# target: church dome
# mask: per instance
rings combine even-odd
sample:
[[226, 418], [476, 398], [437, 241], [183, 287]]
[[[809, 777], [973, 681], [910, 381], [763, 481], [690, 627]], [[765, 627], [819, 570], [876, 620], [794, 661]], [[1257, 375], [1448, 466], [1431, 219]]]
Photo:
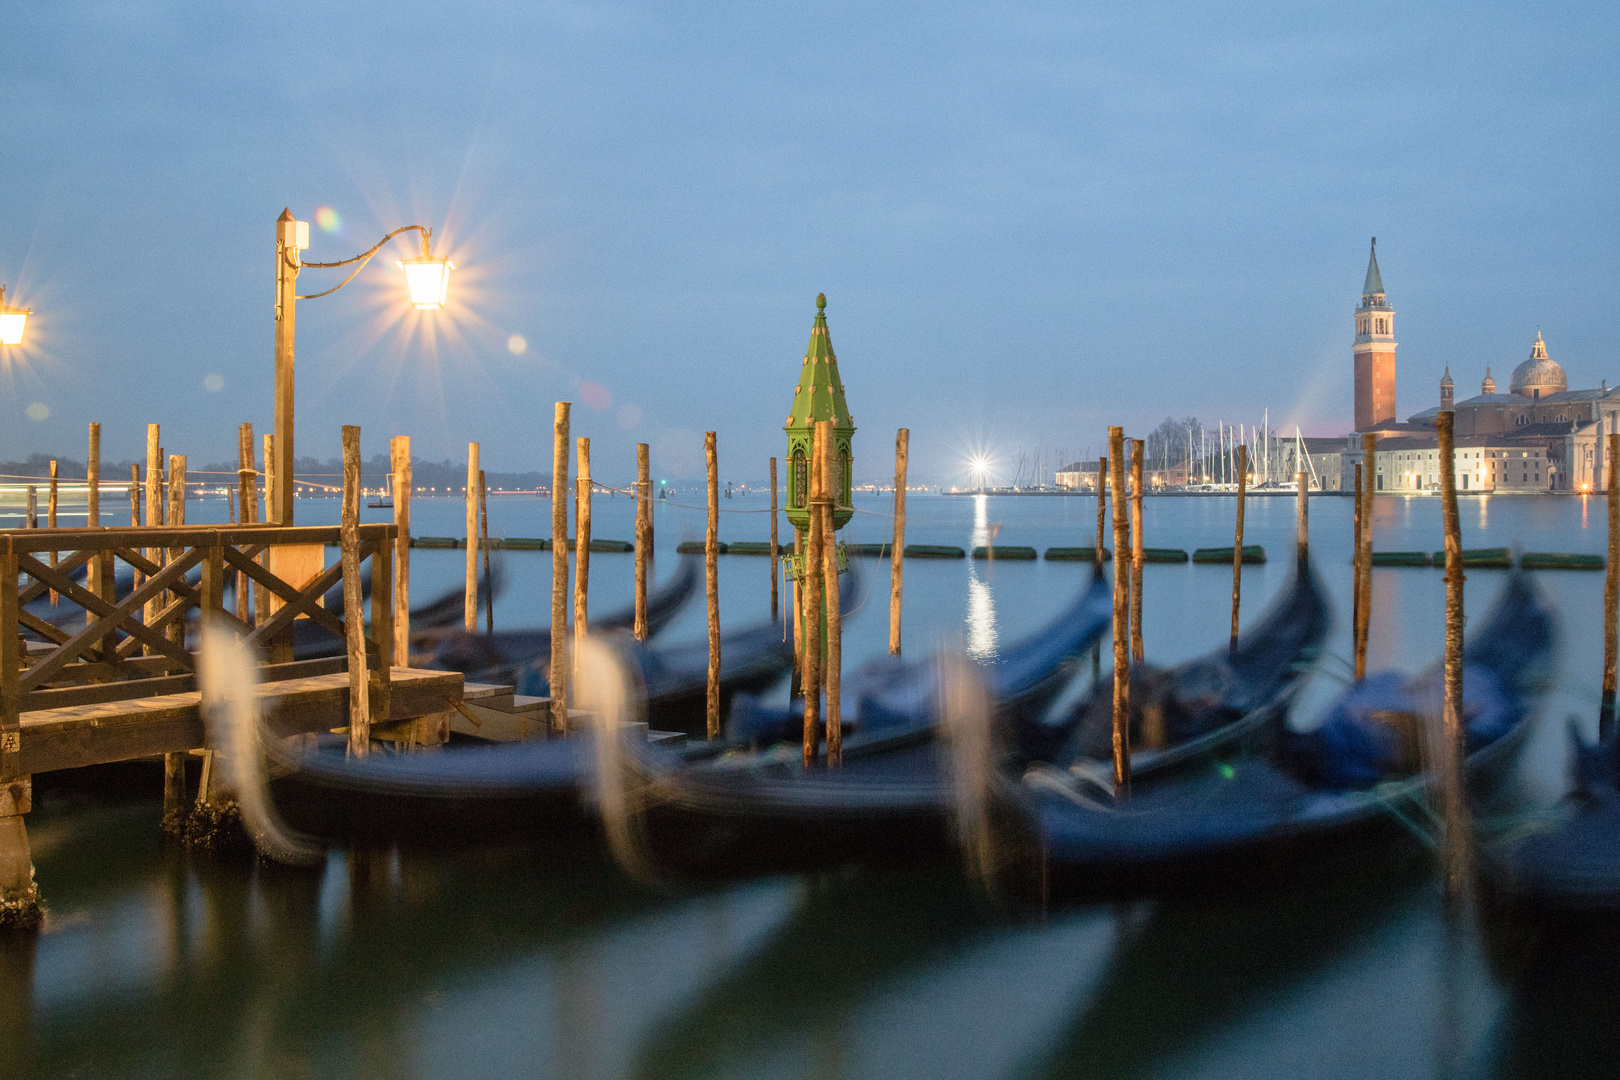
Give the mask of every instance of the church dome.
[[1525, 397], [1536, 398], [1567, 391], [1568, 383], [1565, 373], [1560, 365], [1548, 357], [1546, 347], [1539, 330], [1530, 357], [1512, 371], [1510, 389], [1511, 393]]

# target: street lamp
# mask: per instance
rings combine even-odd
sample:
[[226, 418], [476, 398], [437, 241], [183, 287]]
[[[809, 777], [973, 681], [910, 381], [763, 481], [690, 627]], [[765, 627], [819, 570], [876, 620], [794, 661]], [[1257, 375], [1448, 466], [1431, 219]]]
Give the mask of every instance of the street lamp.
[[[451, 261], [431, 255], [429, 244], [432, 230], [415, 224], [394, 230], [366, 252], [352, 258], [334, 262], [302, 262], [299, 253], [310, 245], [308, 223], [294, 219], [287, 208], [277, 220], [275, 335], [275, 400], [274, 489], [267, 492], [267, 517], [283, 525], [293, 525], [294, 399], [294, 346], [297, 301], [324, 297], [348, 284], [383, 246], [402, 233], [415, 231], [421, 234], [421, 256], [398, 263], [404, 272], [412, 304], [419, 310], [440, 310], [446, 300]], [[334, 268], [355, 265], [349, 276], [332, 288], [313, 294], [297, 295], [294, 288], [301, 268]]]
[[32, 309], [10, 307], [5, 304], [5, 286], [0, 284], [0, 346], [16, 346], [22, 343], [27, 319]]

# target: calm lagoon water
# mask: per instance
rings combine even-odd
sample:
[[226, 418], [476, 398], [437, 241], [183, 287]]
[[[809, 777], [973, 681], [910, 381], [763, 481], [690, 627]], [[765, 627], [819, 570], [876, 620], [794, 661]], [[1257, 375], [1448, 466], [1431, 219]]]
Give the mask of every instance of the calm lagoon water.
[[[1174, 899], [1066, 909], [1037, 920], [1004, 911], [949, 869], [774, 879], [690, 892], [633, 884], [596, 853], [513, 847], [453, 855], [333, 853], [319, 874], [187, 855], [161, 843], [155, 790], [42, 795], [28, 821], [49, 919], [38, 938], [0, 940], [0, 1039], [6, 1071], [28, 1076], [703, 1077], [1474, 1077], [1616, 1075], [1620, 989], [1612, 959], [1583, 943], [1547, 942], [1504, 959], [1471, 929], [1444, 921], [1433, 872], [1423, 853], [1369, 852], [1365, 865], [1256, 896]], [[985, 654], [1039, 628], [1085, 583], [1090, 568], [1074, 564], [911, 560], [906, 563], [905, 647], [912, 656], [943, 645]], [[1555, 799], [1566, 781], [1569, 716], [1591, 735], [1600, 675], [1602, 574], [1566, 572], [1539, 575], [1563, 622], [1563, 677], [1522, 766], [1527, 800]], [[1091, 543], [1096, 503], [1088, 498], [912, 496], [909, 542], [1049, 546]], [[1144, 632], [1150, 657], [1166, 664], [1224, 645], [1230, 602], [1229, 568], [1150, 565], [1144, 573]], [[1601, 500], [1495, 497], [1462, 500], [1464, 544], [1571, 552], [1604, 551], [1607, 509]], [[1417, 670], [1441, 655], [1444, 586], [1438, 569], [1376, 571], [1369, 667]], [[1351, 500], [1312, 500], [1312, 553], [1335, 602], [1335, 630], [1295, 722], [1307, 725], [1347, 675]], [[1247, 542], [1264, 544], [1272, 561], [1244, 571], [1244, 617], [1252, 620], [1292, 574], [1293, 500], [1255, 497], [1247, 508]], [[1231, 544], [1234, 499], [1149, 498], [1144, 531], [1148, 545], [1188, 548]], [[544, 624], [549, 608], [550, 556], [508, 552], [496, 627]], [[1442, 545], [1438, 499], [1378, 498], [1374, 542], [1383, 550], [1436, 550]], [[763, 557], [721, 558], [721, 619], [734, 627], [767, 617], [770, 569]], [[871, 597], [845, 625], [850, 666], [886, 648], [887, 562], [856, 560]], [[549, 503], [516, 497], [491, 500], [491, 532], [518, 537], [549, 534]], [[657, 574], [673, 573], [676, 541], [702, 537], [703, 510], [659, 504]], [[412, 592], [418, 601], [460, 582], [464, 552], [414, 551]], [[630, 555], [593, 556], [593, 611], [630, 603]], [[767, 539], [766, 501], [755, 494], [723, 502], [722, 540]], [[417, 535], [455, 535], [464, 511], [458, 500], [418, 498], [413, 508]], [[888, 499], [859, 497], [847, 540], [887, 539]], [[631, 500], [597, 497], [595, 535], [631, 539]], [[1504, 575], [1477, 570], [1467, 580], [1468, 611], [1483, 612]], [[702, 606], [695, 603], [664, 635], [671, 642], [704, 634]], [[336, 502], [310, 499], [297, 507], [301, 524], [335, 521]], [[223, 518], [223, 504], [193, 504], [191, 521]]]

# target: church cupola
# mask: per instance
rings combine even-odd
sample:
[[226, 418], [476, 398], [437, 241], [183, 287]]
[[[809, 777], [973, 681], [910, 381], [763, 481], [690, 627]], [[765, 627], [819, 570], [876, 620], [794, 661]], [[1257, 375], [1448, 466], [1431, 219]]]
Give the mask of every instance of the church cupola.
[[1445, 370], [1440, 385], [1440, 411], [1454, 411], [1454, 383], [1449, 374], [1449, 365]]
[[1393, 335], [1393, 311], [1388, 302], [1376, 257], [1376, 238], [1373, 238], [1359, 306], [1355, 310], [1356, 333], [1353, 344], [1356, 430], [1365, 431], [1395, 419], [1395, 353], [1397, 344]]
[[825, 314], [826, 299], [823, 293], [816, 298], [817, 310], [791, 410], [784, 428], [788, 436], [787, 516], [795, 528], [803, 532], [809, 525], [809, 469], [812, 463], [812, 437], [815, 421], [833, 421], [835, 467], [837, 472], [834, 517], [834, 529], [841, 529], [853, 514], [851, 506], [852, 437], [856, 429], [847, 406]]
[[1481, 393], [1485, 395], [1493, 395], [1496, 391], [1494, 380], [1491, 374], [1489, 366], [1487, 366], [1487, 370], [1481, 385]]
[[1513, 370], [1510, 386], [1511, 393], [1537, 400], [1546, 395], [1565, 392], [1568, 388], [1567, 378], [1561, 366], [1549, 358], [1544, 340], [1538, 330], [1530, 357]]

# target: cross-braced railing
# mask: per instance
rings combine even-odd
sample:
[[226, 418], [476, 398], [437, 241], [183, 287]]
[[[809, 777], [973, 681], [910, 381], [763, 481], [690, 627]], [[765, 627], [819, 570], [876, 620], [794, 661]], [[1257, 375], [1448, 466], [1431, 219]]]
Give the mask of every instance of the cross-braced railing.
[[[340, 545], [340, 527], [245, 526], [221, 528], [153, 527], [0, 531], [0, 781], [19, 775], [22, 714], [63, 707], [100, 704], [195, 691], [197, 659], [186, 640], [187, 620], [192, 611], [231, 631], [274, 661], [261, 666], [260, 679], [267, 682], [348, 670], [348, 656], [292, 663], [290, 644], [294, 620], [305, 617], [347, 642], [350, 617], [364, 617], [360, 611], [336, 613], [321, 606], [324, 595], [345, 578], [343, 558], [299, 584], [277, 575], [274, 549]], [[370, 635], [363, 645], [370, 719], [387, 719], [394, 636], [392, 592], [395, 525], [360, 525], [354, 567], [371, 558]], [[226, 571], [236, 571], [238, 590], [255, 583], [271, 600], [248, 621], [225, 609]], [[52, 592], [87, 613], [82, 629], [66, 629], [61, 618], [47, 618], [28, 607]], [[135, 572], [135, 586], [120, 600], [114, 594], [116, 562], [121, 560]], [[73, 579], [74, 571], [95, 561], [97, 573], [85, 575], [95, 589]], [[188, 579], [192, 570], [201, 570], [195, 586]], [[357, 580], [344, 593], [359, 595]], [[49, 556], [69, 552], [53, 563]]]

